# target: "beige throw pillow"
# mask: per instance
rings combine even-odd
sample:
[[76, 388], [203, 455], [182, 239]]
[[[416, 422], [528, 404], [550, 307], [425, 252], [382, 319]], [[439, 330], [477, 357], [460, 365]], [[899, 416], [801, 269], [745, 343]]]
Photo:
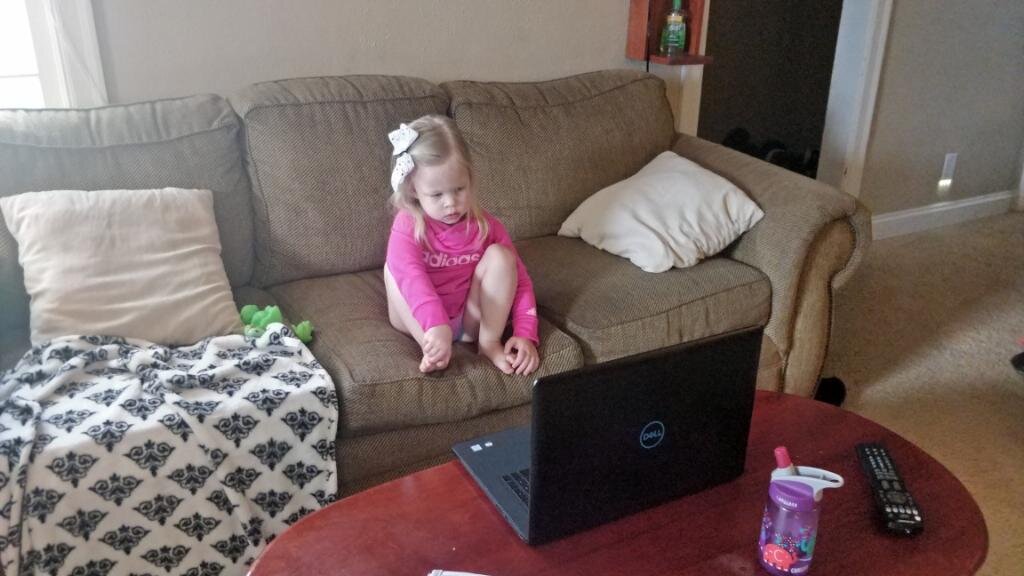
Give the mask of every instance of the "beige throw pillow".
[[18, 254], [30, 303], [31, 338], [35, 345], [64, 335], [107, 335], [137, 338], [165, 345], [193, 344], [209, 336], [241, 332], [241, 325], [220, 255], [221, 250], [211, 191], [167, 188], [160, 190], [45, 191], [27, 193], [0, 199], [4, 220], [18, 243]]
[[719, 252], [756, 224], [763, 216], [762, 210], [741, 190], [724, 178], [669, 150], [660, 154], [633, 176], [600, 190], [582, 203], [563, 223], [558, 233], [562, 236], [577, 237], [598, 248], [626, 258], [646, 272], [661, 272], [674, 267], [688, 267]]

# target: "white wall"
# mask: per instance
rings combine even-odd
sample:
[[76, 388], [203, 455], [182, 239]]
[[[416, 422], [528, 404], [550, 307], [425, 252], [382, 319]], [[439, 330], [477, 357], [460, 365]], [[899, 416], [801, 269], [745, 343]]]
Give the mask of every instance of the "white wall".
[[437, 81], [460, 79], [519, 81], [556, 78], [593, 70], [643, 65], [624, 59], [629, 0], [94, 0], [94, 9], [109, 98], [116, 103], [209, 92], [228, 93], [253, 82], [293, 77], [362, 73], [405, 74]]
[[[229, 93], [253, 82], [291, 77], [360, 73], [407, 74], [435, 81], [462, 79], [519, 81], [555, 78], [598, 69], [643, 66], [624, 57], [629, 0], [92, 0], [110, 101], [118, 103], [207, 92]], [[866, 156], [860, 198], [877, 214], [1017, 188], [1024, 135], [1024, 3], [1017, 0], [966, 2], [960, 0], [896, 0], [877, 97], [876, 115]], [[701, 69], [656, 67], [651, 70], [666, 78], [681, 131], [694, 130], [699, 93], [685, 98]], [[954, 185], [947, 199], [936, 197], [935, 187], [946, 151], [960, 153]]]
[[[959, 0], [895, 0], [876, 103], [875, 116], [866, 156], [860, 198], [876, 215], [939, 203], [1016, 190], [1021, 176], [1020, 160], [1024, 142], [1024, 2], [1013, 0], [966, 2]], [[939, 196], [936, 190], [946, 152], [959, 153], [953, 184], [947, 196]]]

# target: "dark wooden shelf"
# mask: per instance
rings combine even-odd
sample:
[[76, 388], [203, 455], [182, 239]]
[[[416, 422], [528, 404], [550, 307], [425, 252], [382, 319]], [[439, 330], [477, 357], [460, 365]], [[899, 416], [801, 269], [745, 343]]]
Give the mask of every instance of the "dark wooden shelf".
[[649, 60], [652, 64], [671, 65], [702, 65], [710, 63], [713, 57], [697, 54], [686, 54], [669, 57], [665, 56], [651, 54]]
[[670, 0], [630, 0], [630, 8], [627, 34], [626, 57], [635, 60], [643, 60], [662, 65], [703, 65], [711, 62], [711, 58], [700, 53], [700, 48], [705, 0], [684, 0], [683, 5], [687, 15], [687, 25], [686, 54], [670, 57], [659, 55], [659, 45], [661, 30], [672, 3]]

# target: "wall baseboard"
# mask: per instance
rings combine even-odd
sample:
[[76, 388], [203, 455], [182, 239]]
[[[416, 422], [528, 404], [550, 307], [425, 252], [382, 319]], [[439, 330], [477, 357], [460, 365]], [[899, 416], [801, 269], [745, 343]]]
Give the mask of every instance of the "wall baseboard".
[[931, 205], [872, 216], [873, 239], [879, 239], [902, 235], [1006, 213], [1012, 209], [1017, 199], [1017, 192], [1009, 190], [960, 200], [937, 203]]

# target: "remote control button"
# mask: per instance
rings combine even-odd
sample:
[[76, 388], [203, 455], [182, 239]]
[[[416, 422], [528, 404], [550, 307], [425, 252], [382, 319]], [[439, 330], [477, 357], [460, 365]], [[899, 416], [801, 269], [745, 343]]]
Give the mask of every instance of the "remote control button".
[[902, 504], [906, 503], [907, 499], [905, 495], [901, 492], [891, 491], [887, 493], [888, 500], [898, 504]]

